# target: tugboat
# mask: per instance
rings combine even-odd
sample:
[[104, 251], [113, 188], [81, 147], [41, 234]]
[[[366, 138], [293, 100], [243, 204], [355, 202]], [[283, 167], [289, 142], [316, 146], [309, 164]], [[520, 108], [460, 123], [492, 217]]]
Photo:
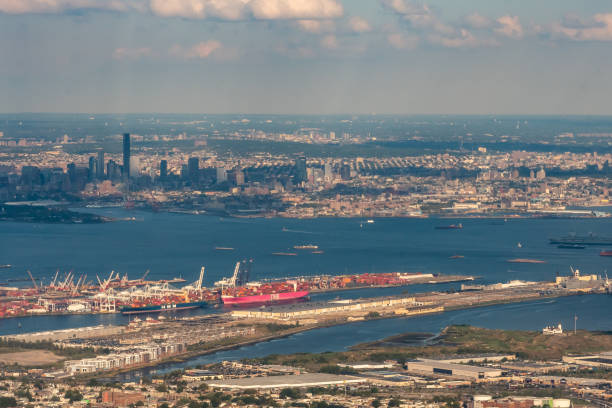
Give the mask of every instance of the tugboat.
[[461, 223], [457, 224], [454, 224], [442, 226], [436, 226], [435, 229], [440, 230], [448, 230], [463, 229], [463, 227]]

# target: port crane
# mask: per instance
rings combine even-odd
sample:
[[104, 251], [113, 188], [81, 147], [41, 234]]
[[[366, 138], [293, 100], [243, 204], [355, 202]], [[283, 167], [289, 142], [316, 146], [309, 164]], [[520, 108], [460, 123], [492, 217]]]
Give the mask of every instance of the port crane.
[[56, 269], [56, 273], [53, 280], [49, 286], [53, 288], [55, 288], [56, 281], [58, 277], [59, 272], [59, 268], [57, 271]]
[[199, 279], [194, 282], [190, 285], [188, 285], [184, 287], [183, 288], [184, 291], [190, 291], [190, 290], [202, 292], [202, 287], [205, 269], [204, 265], [203, 267], [202, 265], [200, 272]]
[[33, 283], [34, 287], [34, 288], [37, 292], [39, 289], [37, 284], [30, 271], [31, 270], [27, 270], [27, 272], [29, 276]]

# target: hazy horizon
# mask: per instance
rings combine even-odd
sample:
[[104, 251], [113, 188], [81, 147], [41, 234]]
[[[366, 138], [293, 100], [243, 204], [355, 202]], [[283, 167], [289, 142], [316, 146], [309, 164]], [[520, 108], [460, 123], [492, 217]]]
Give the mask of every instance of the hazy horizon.
[[597, 0], [581, 3], [565, 0], [501, 2], [474, 0], [459, 3], [447, 0], [240, 0], [220, 2], [209, 0], [83, 0], [23, 1], [0, 0], [0, 54], [6, 57], [0, 68], [0, 112], [99, 112], [136, 113], [140, 112], [276, 114], [475, 114], [610, 115], [612, 56], [612, 6], [609, 1]]

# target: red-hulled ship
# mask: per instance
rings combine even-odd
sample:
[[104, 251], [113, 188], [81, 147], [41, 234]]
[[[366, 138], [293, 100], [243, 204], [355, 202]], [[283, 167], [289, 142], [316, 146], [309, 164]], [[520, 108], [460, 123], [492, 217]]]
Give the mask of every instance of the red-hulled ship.
[[605, 250], [607, 251], [602, 251], [600, 252], [600, 256], [612, 257], [612, 250]]
[[221, 299], [224, 304], [231, 305], [261, 304], [288, 301], [302, 299], [309, 295], [309, 284], [292, 280], [262, 283], [248, 283], [252, 261], [243, 261], [237, 263], [232, 277], [215, 283], [217, 286], [221, 286]]

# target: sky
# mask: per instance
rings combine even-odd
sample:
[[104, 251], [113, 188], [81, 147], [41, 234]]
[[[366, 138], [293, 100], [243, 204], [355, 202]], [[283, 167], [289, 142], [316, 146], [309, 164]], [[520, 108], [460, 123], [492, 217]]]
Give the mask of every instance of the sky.
[[243, 0], [0, 0], [0, 112], [167, 113], [247, 113], [312, 114], [362, 113], [391, 114], [553, 114], [612, 115], [612, 2], [608, 0]]

